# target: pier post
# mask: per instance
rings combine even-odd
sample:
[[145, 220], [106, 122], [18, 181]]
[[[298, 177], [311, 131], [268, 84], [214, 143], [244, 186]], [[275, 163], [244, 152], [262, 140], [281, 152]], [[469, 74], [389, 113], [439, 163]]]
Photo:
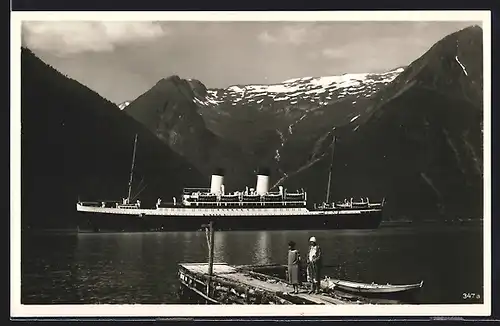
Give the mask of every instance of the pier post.
[[213, 274], [214, 252], [214, 222], [210, 221], [208, 225], [204, 225], [209, 229], [208, 235], [209, 233], [208, 245], [209, 243], [209, 255], [208, 276], [207, 289], [207, 293], [206, 293], [208, 297], [211, 297], [212, 291], [212, 278]]

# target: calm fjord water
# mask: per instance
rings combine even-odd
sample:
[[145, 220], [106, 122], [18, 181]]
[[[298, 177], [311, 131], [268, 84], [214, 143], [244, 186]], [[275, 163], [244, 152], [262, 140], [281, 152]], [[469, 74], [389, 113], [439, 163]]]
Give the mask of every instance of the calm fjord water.
[[[482, 303], [483, 285], [483, 249], [482, 226], [453, 227], [428, 226], [420, 228], [382, 228], [375, 230], [295, 231], [251, 232], [217, 232], [215, 236], [215, 261], [233, 264], [251, 264], [286, 263], [287, 242], [291, 240], [296, 242], [301, 253], [305, 256], [308, 238], [314, 234], [322, 247], [324, 255], [324, 274], [348, 280], [395, 284], [425, 281], [419, 300], [423, 303]], [[150, 304], [176, 303], [178, 284], [176, 276], [177, 264], [181, 262], [203, 262], [207, 260], [205, 232], [174, 232], [170, 233], [57, 234], [22, 235], [21, 299], [23, 304], [126, 303]], [[481, 300], [463, 299], [463, 293], [481, 294]]]

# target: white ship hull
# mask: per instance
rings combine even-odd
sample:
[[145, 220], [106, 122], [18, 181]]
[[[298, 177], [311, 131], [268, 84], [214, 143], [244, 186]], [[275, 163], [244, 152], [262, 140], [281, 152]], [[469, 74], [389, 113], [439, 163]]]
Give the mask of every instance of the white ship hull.
[[188, 231], [201, 229], [203, 224], [214, 221], [216, 230], [254, 230], [335, 229], [370, 229], [377, 228], [380, 224], [382, 216], [382, 208], [317, 210], [310, 210], [304, 207], [298, 208], [194, 208], [181, 207], [144, 209], [138, 208], [125, 208], [93, 207], [77, 205], [77, 210], [80, 214], [79, 228], [83, 232], [101, 232], [140, 231], [178, 231], [183, 230]]

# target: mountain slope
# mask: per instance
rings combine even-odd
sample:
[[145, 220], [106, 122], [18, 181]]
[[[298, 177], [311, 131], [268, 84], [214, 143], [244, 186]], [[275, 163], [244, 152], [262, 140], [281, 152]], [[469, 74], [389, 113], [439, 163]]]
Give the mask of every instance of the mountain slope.
[[[445, 37], [420, 58], [415, 61], [388, 86], [373, 98], [369, 114], [356, 120], [358, 127], [354, 133], [351, 125], [342, 129], [339, 143], [336, 149], [334, 169], [334, 183], [332, 190], [334, 196], [351, 196], [384, 194], [387, 199], [388, 216], [408, 215], [414, 218], [475, 217], [482, 216], [483, 186], [482, 165], [482, 30], [478, 27], [471, 27]], [[314, 178], [318, 173], [317, 168], [311, 168], [292, 180], [287, 180], [291, 184], [299, 184]]]
[[128, 105], [123, 111], [128, 114], [144, 125], [161, 140], [176, 152], [185, 157], [202, 172], [208, 175], [220, 167], [224, 167], [228, 176], [226, 186], [231, 188], [242, 182], [253, 180], [253, 168], [248, 165], [243, 152], [239, 145], [234, 143], [229, 139], [223, 139], [207, 128], [204, 120], [198, 111], [198, 107], [192, 99], [205, 96], [206, 92], [204, 85], [197, 81], [186, 81], [174, 75], [158, 82], [155, 86]]
[[209, 174], [215, 167], [223, 166], [228, 172], [226, 177], [228, 188], [233, 190], [255, 183], [254, 170], [260, 166], [266, 166], [272, 171], [274, 178], [279, 178], [305, 164], [311, 160], [311, 149], [331, 128], [333, 123], [341, 123], [363, 109], [363, 103], [373, 94], [394, 79], [403, 69], [399, 68], [392, 71], [378, 74], [346, 74], [341, 76], [321, 77], [310, 77], [291, 80], [275, 85], [260, 85], [232, 86], [223, 90], [208, 89], [198, 80], [183, 80], [177, 76], [172, 76], [158, 82], [155, 86], [128, 105], [124, 111], [139, 121], [177, 152], [187, 158], [202, 171]]
[[21, 87], [22, 100], [21, 105], [22, 133], [21, 141], [22, 161], [22, 223], [24, 227], [40, 228], [49, 227], [74, 227], [72, 216], [78, 196], [83, 200], [118, 200], [126, 196], [133, 149], [134, 135], [138, 133], [138, 141], [134, 193], [147, 186], [138, 198], [145, 202], [154, 202], [159, 196], [166, 198], [178, 195], [183, 187], [203, 184], [206, 180], [195, 168], [165, 145], [139, 123], [125, 114], [114, 104], [104, 99], [94, 92], [75, 81], [67, 78], [38, 59], [30, 50], [23, 48], [21, 55], [22, 82]]
[[339, 76], [317, 77], [308, 77], [289, 80], [277, 85], [258, 85], [232, 86], [224, 90], [208, 90], [207, 100], [201, 103], [196, 101], [200, 106], [200, 110], [209, 128], [222, 137], [233, 139], [254, 154], [253, 159], [254, 164], [263, 164], [270, 167], [275, 177], [279, 178], [292, 172], [315, 159], [317, 150], [323, 147], [319, 143], [327, 136], [333, 126], [342, 124], [361, 113], [369, 98], [392, 81], [402, 72], [402, 67], [388, 72], [367, 74], [346, 74]]

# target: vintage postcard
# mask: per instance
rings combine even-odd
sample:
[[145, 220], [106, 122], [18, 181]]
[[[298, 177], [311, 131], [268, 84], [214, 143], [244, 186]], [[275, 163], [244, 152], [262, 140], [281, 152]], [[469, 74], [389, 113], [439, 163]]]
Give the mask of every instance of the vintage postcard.
[[11, 34], [11, 317], [116, 317], [375, 316], [488, 316], [491, 309], [491, 185], [490, 146], [491, 38], [490, 13], [486, 11], [329, 12], [12, 12]]

